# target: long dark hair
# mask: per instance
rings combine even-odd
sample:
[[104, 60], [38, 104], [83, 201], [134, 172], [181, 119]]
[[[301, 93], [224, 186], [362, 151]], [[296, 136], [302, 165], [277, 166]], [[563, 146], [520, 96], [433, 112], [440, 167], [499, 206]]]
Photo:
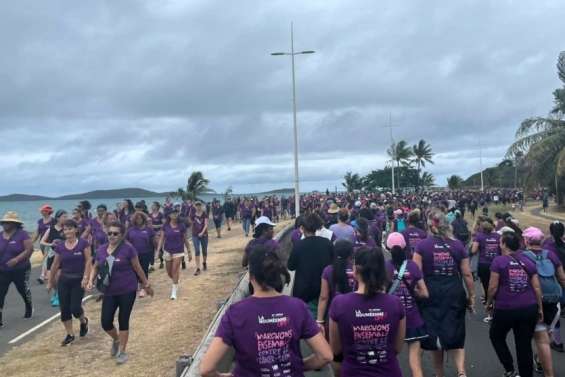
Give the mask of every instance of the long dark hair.
[[357, 273], [365, 285], [365, 290], [364, 295], [367, 297], [373, 297], [378, 293], [383, 291], [388, 282], [386, 273], [384, 256], [382, 250], [378, 247], [373, 248], [361, 247], [356, 253], [354, 257], [354, 262]]
[[346, 270], [348, 263], [353, 253], [353, 246], [352, 242], [345, 240], [338, 240], [334, 246], [334, 251], [333, 270], [332, 277], [333, 285], [337, 287], [340, 293], [347, 293], [353, 291], [349, 284], [347, 275]]
[[565, 244], [563, 240], [563, 237], [565, 233], [565, 228], [564, 224], [558, 221], [554, 221], [549, 227], [550, 233], [553, 238], [557, 248], [563, 247]]
[[391, 253], [391, 257], [392, 263], [397, 270], [399, 269], [406, 259], [406, 250], [397, 245], [394, 245], [390, 251]]
[[367, 219], [363, 218], [364, 217], [359, 217], [357, 220], [357, 230], [360, 234], [360, 238], [363, 242], [367, 242], [369, 238], [369, 229], [368, 224], [369, 226]]
[[278, 292], [282, 292], [284, 286], [290, 282], [290, 275], [286, 267], [282, 262], [278, 255], [274, 252], [262, 245], [257, 245], [252, 251], [248, 259], [249, 267], [249, 273], [264, 290], [268, 290], [270, 288], [274, 289]]

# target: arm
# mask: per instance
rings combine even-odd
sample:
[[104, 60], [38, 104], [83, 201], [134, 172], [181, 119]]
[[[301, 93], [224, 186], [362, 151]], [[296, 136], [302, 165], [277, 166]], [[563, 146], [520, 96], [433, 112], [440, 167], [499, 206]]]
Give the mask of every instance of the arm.
[[217, 371], [217, 366], [220, 361], [225, 355], [229, 350], [230, 347], [226, 344], [223, 341], [220, 337], [214, 337], [209, 347], [200, 364], [200, 373], [202, 377], [210, 377], [231, 376], [231, 373], [224, 374]]
[[6, 264], [10, 267], [16, 266], [19, 263], [27, 259], [29, 259], [33, 252], [33, 244], [31, 240], [32, 239], [27, 239], [23, 241], [24, 250], [19, 254], [13, 258], [10, 259]]
[[91, 268], [90, 271], [90, 275], [88, 280], [87, 289], [90, 290], [93, 288], [94, 284], [94, 279], [95, 279], [98, 272], [98, 263], [96, 260], [95, 262]]
[[486, 305], [487, 311], [491, 312], [494, 298], [498, 290], [500, 275], [498, 272], [491, 271], [490, 273], [490, 277], [488, 290], [487, 295], [487, 301]]
[[48, 291], [56, 287], [54, 285], [56, 280], [57, 275], [60, 265], [60, 258], [59, 254], [55, 254], [54, 260], [50, 270], [48, 280], [47, 287]]
[[141, 282], [143, 289], [145, 289], [150, 296], [153, 296], [153, 291], [141, 266], [137, 255], [136, 255], [132, 258], [131, 259], [131, 263], [132, 267], [139, 278]]
[[340, 355], [342, 352], [341, 340], [337, 323], [332, 319], [330, 317], [329, 327], [329, 331], [330, 345], [334, 355]]
[[330, 291], [328, 281], [323, 278], [321, 280], [321, 289], [319, 298], [318, 302], [317, 317], [317, 322], [323, 334], [324, 331], [325, 315], [329, 299]]
[[422, 256], [418, 253], [414, 252], [413, 256], [413, 260], [421, 271], [423, 271], [422, 266]]
[[40, 244], [44, 246], [52, 246], [52, 244], [47, 242], [50, 232], [50, 227], [44, 234], [40, 241]]
[[209, 222], [208, 218], [205, 218], [203, 230], [200, 232], [199, 237], [201, 237], [205, 234], [208, 229], [208, 222]]
[[562, 265], [560, 265], [556, 270], [556, 276], [562, 287], [565, 287], [565, 273]]
[[85, 263], [85, 265], [83, 277], [81, 284], [81, 288], [86, 288], [88, 284], [90, 273], [90, 272], [92, 265], [92, 256], [91, 247], [86, 247], [84, 251]]
[[398, 355], [402, 350], [404, 344], [404, 340], [406, 333], [406, 316], [399, 321], [399, 325], [395, 340], [395, 350]]
[[164, 232], [165, 231], [161, 230], [157, 243], [157, 246], [156, 251], [159, 252], [161, 251], [164, 245]]
[[472, 244], [471, 250], [471, 254], [474, 255], [479, 251], [479, 243], [475, 241], [473, 241]]
[[429, 292], [425, 283], [423, 279], [419, 279], [415, 287], [414, 291], [417, 297], [425, 299], [429, 298]]
[[190, 244], [189, 240], [186, 235], [186, 231], [183, 235], [184, 244], [186, 248], [188, 255], [188, 257], [189, 263], [192, 259], [192, 257]]
[[306, 343], [309, 345], [313, 352], [313, 355], [303, 359], [305, 371], [316, 370], [321, 368], [333, 360], [333, 355], [329, 345], [325, 339], [322, 333], [319, 333], [313, 337], [306, 339]]
[[470, 268], [469, 258], [465, 258], [461, 260], [460, 265], [461, 273], [467, 289], [468, 299], [469, 310], [474, 311], [475, 296], [473, 279], [472, 274]]
[[297, 269], [298, 265], [298, 256], [297, 249], [298, 248], [294, 247], [291, 252], [290, 256], [287, 263], [287, 267], [290, 271], [294, 271]]
[[532, 286], [536, 295], [536, 298], [538, 306], [538, 322], [543, 322], [543, 315], [542, 298], [542, 294], [541, 287], [538, 276], [539, 275], [536, 274], [532, 275], [531, 280]]

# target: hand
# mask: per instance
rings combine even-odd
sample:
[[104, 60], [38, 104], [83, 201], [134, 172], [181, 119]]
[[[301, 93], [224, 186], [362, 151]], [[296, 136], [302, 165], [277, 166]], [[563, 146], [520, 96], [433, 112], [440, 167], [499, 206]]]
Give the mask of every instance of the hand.
[[89, 280], [86, 286], [86, 289], [90, 291], [91, 290], [93, 289], [93, 282]]
[[86, 289], [87, 289], [89, 281], [88, 282], [88, 278], [84, 277], [81, 282], [81, 288]]
[[543, 323], [544, 321], [544, 316], [543, 311], [544, 310], [540, 309], [538, 311], [538, 323]]
[[154, 296], [154, 292], [152, 288], [149, 284], [147, 284], [144, 289], [149, 296], [152, 297]]
[[467, 307], [470, 312], [474, 314], [475, 314], [475, 297], [473, 296], [469, 296], [468, 299]]
[[191, 262], [192, 260], [192, 255], [190, 251], [188, 253], [188, 261]]
[[52, 284], [51, 280], [49, 280], [46, 286], [48, 294], [49, 293], [50, 293], [53, 288], [53, 282]]
[[13, 258], [9, 260], [8, 261], [6, 264], [8, 267], [14, 267], [18, 262], [17, 258]]
[[325, 327], [323, 323], [317, 323], [319, 330], [320, 328], [320, 332], [325, 338]]
[[494, 307], [493, 303], [487, 303], [486, 307], [486, 311], [488, 315], [492, 316], [493, 315]]

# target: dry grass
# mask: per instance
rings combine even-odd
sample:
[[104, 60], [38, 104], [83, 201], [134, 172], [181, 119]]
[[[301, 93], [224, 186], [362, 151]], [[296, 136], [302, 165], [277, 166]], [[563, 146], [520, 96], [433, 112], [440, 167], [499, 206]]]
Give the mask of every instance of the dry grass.
[[[237, 226], [230, 232], [224, 232], [224, 239], [215, 239], [214, 231], [210, 232], [209, 258], [208, 262], [210, 270], [197, 277], [193, 277], [194, 265], [181, 273], [179, 300], [172, 302], [167, 298], [170, 292], [170, 282], [164, 270], [158, 270], [149, 276], [156, 293], [154, 298], [137, 299], [130, 323], [129, 363], [118, 367], [109, 355], [110, 341], [99, 325], [99, 316], [101, 304], [92, 301], [86, 304], [86, 311], [91, 320], [90, 333], [83, 339], [78, 339], [72, 346], [64, 348], [58, 345], [65, 335], [61, 323], [53, 323], [34, 338], [12, 350], [0, 359], [1, 376], [49, 376], [89, 376], [93, 377], [126, 376], [174, 376], [176, 359], [183, 353], [191, 354], [199, 343], [217, 310], [218, 301], [227, 299], [242, 272], [240, 265], [242, 250], [249, 239], [243, 237], [241, 229]], [[277, 231], [283, 228], [288, 222], [277, 226]]]

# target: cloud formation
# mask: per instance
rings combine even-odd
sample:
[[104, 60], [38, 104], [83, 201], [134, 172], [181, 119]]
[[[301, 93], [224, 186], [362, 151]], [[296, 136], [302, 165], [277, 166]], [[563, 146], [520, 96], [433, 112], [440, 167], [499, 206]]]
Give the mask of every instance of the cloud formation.
[[296, 50], [317, 50], [315, 55], [296, 56], [302, 187], [307, 190], [339, 187], [343, 175], [347, 169], [364, 173], [384, 165], [390, 132], [385, 127], [391, 113], [395, 139], [416, 143], [421, 137], [433, 145], [436, 164], [429, 167], [439, 185], [451, 174], [469, 175], [479, 169], [479, 138], [486, 166], [500, 161], [521, 120], [529, 116], [546, 114], [551, 106], [551, 92], [558, 84], [554, 64], [562, 46], [564, 4], [560, 1], [482, 1], [438, 2], [310, 1], [122, 1], [78, 2], [63, 0], [42, 4], [28, 0], [0, 3], [0, 45], [3, 51], [0, 68], [0, 135], [4, 175], [0, 195], [15, 192], [55, 195], [105, 188], [136, 186], [162, 191], [180, 188], [191, 170], [202, 170], [219, 192], [231, 184], [237, 192], [250, 192], [292, 186], [292, 131], [290, 61], [285, 57], [271, 57], [269, 52], [290, 50], [289, 23], [294, 20]]

